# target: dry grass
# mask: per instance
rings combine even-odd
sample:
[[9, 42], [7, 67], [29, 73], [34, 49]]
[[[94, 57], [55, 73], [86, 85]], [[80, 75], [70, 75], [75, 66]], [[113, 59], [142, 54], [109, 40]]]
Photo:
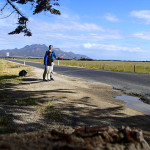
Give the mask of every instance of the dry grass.
[[[135, 62], [119, 61], [86, 61], [70, 60], [59, 60], [59, 64], [62, 65], [70, 66], [74, 66], [86, 68], [92, 69], [105, 70], [117, 71], [128, 72], [135, 72], [133, 71], [140, 73], [150, 73], [150, 62]], [[54, 63], [57, 64], [57, 61]], [[134, 71], [134, 67], [135, 65], [135, 69]]]
[[38, 104], [38, 101], [36, 99], [32, 98], [30, 98], [30, 95], [21, 93], [18, 93], [18, 97], [15, 96], [15, 92], [14, 94], [10, 93], [8, 93], [8, 91], [3, 90], [5, 87], [7, 82], [8, 83], [21, 83], [24, 77], [19, 77], [19, 72], [22, 70], [26, 70], [28, 74], [26, 75], [32, 75], [31, 70], [33, 69], [30, 67], [26, 66], [3, 60], [0, 60], [0, 69], [1, 67], [0, 74], [0, 89], [2, 89], [0, 93], [1, 102], [2, 104], [15, 105], [23, 106], [30, 105], [34, 105]]
[[[29, 67], [25, 66], [10, 62], [4, 60], [0, 60], [0, 101], [1, 99], [0, 104], [3, 109], [3, 105], [13, 105], [11, 104], [20, 105], [26, 105], [28, 102], [29, 104], [32, 103], [33, 105], [33, 101], [31, 102], [30, 100], [26, 101], [20, 100], [17, 101], [17, 96], [15, 101], [14, 99], [13, 101], [12, 96], [16, 96], [13, 94], [11, 94], [6, 91], [8, 90], [5, 90], [5, 87], [7, 83], [20, 83], [23, 78], [24, 77], [19, 77], [19, 71], [23, 70], [23, 69], [27, 71], [29, 75], [31, 74], [30, 71], [33, 70]], [[12, 116], [1, 112], [0, 115], [0, 134], [9, 133], [15, 132], [15, 130], [12, 125]], [[23, 94], [22, 96], [24, 96]]]
[[8, 82], [19, 83], [21, 81], [22, 77], [19, 77], [19, 72], [24, 69], [25, 70], [29, 73], [27, 74], [30, 75], [32, 74], [30, 73], [32, 69], [30, 67], [26, 66], [25, 66], [11, 62], [6, 61], [4, 60], [0, 60], [0, 87], [1, 89], [4, 88], [6, 83]]
[[53, 121], [58, 119], [58, 121], [61, 117], [61, 114], [60, 109], [56, 109], [52, 104], [51, 101], [47, 101], [49, 102], [46, 102], [42, 104], [42, 103], [35, 107], [36, 111], [41, 114], [44, 115], [45, 119], [49, 121]]
[[[89, 61], [73, 60], [59, 60], [59, 64], [59, 65], [70, 66], [86, 68], [92, 69], [103, 70], [119, 71], [124, 72], [134, 72], [134, 71], [138, 73], [150, 73], [150, 62], [136, 62], [132, 61], [134, 62], [126, 61]], [[39, 63], [43, 63], [43, 59], [26, 59], [26, 61], [36, 62]], [[55, 60], [55, 65], [57, 65], [58, 64], [58, 60]], [[134, 68], [135, 66], [135, 70]]]
[[15, 75], [19, 76], [18, 75], [19, 71], [23, 70], [23, 69], [28, 71], [30, 74], [31, 69], [32, 71], [31, 67], [26, 66], [19, 64], [18, 64], [4, 60], [0, 60], [0, 66], [1, 70], [0, 68], [0, 74]]

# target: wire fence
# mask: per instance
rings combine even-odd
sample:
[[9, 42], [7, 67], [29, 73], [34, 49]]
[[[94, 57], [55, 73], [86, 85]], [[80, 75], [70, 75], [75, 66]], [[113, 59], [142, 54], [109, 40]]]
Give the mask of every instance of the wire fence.
[[[100, 61], [76, 61], [66, 60], [68, 61], [64, 60], [59, 60], [59, 66], [60, 65], [70, 66], [74, 66], [86, 68], [96, 69], [100, 70], [113, 71], [130, 72], [141, 73], [150, 73], [150, 62], [137, 62], [137, 64], [134, 62], [118, 62], [114, 61], [110, 62], [108, 61], [109, 64], [105, 63], [103, 63]], [[58, 62], [55, 63], [57, 66]]]
[[[112, 71], [131, 72], [142, 73], [150, 73], [150, 62], [138, 62], [122, 61], [89, 61], [73, 60], [55, 60], [55, 65], [61, 65], [70, 66], [86, 68], [93, 69], [101, 70]], [[43, 59], [26, 59], [25, 61], [39, 62], [43, 64]]]

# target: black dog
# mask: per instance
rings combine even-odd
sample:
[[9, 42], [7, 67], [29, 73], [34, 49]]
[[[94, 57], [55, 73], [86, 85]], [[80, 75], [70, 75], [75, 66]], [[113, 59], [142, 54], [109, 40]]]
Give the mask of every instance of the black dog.
[[24, 70], [23, 70], [19, 72], [19, 76], [26, 76], [27, 72]]

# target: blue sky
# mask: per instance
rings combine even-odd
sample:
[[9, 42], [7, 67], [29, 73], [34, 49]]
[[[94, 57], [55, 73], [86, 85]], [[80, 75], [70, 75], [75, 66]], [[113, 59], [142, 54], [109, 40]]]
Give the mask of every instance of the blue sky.
[[[46, 44], [47, 46], [51, 44], [56, 48], [60, 48], [64, 51], [71, 51], [75, 53], [84, 54], [94, 59], [99, 59], [106, 60], [110, 59], [121, 60], [138, 60], [143, 61], [150, 60], [150, 0], [92, 0], [60, 0], [60, 7], [56, 7], [61, 11], [62, 15], [60, 16], [52, 15], [48, 13], [43, 13], [36, 15], [32, 16], [32, 10], [30, 5], [26, 5], [22, 6], [16, 3], [16, 5], [24, 15], [26, 15], [30, 20], [28, 24], [33, 34], [33, 37], [25, 37], [22, 35], [8, 35], [8, 32], [12, 31], [16, 26], [16, 16], [14, 13], [11, 17], [4, 19], [0, 19], [0, 45], [1, 49], [19, 48], [23, 47], [27, 45], [36, 44]], [[11, 12], [11, 9], [6, 9], [3, 15], [0, 15], [0, 18], [4, 17]], [[0, 4], [3, 7], [5, 0], [2, 0]]]

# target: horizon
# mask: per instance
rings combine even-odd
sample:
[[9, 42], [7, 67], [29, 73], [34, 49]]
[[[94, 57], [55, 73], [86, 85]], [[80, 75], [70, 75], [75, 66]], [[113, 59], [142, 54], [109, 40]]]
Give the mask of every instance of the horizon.
[[[9, 49], [20, 48], [37, 43], [41, 44], [45, 44], [46, 46], [51, 44], [55, 47], [57, 47], [66, 52], [71, 52], [82, 55], [85, 55], [93, 59], [100, 60], [117, 60], [146, 61], [150, 61], [150, 18], [150, 0], [144, 0], [144, 2], [140, 0], [127, 0], [125, 1], [119, 0], [115, 2], [109, 0], [101, 1], [97, 0], [93, 3], [92, 1], [87, 1], [85, 6], [85, 2], [78, 0], [74, 1], [68, 0], [60, 1], [60, 7], [56, 7], [61, 11], [62, 15], [60, 16], [53, 15], [46, 13], [46, 15], [43, 13], [37, 15], [33, 15], [29, 5], [30, 4], [24, 5], [15, 4], [18, 9], [25, 15], [29, 17], [29, 21], [28, 25], [34, 35], [31, 37], [24, 37], [23, 34], [17, 35], [8, 35], [8, 32], [12, 31], [16, 27], [15, 19], [15, 15], [11, 15], [11, 17], [4, 19], [0, 19], [0, 41], [1, 49]], [[12, 9], [6, 9], [4, 16], [10, 13]], [[0, 2], [3, 7], [4, 2]]]
[[[129, 61], [134, 62], [149, 62], [150, 60], [128, 60], [114, 59], [97, 59], [91, 58], [89, 57], [91, 59], [95, 61], [126, 61], [131, 62]], [[12, 49], [4, 49], [0, 50], [1, 51], [5, 51], [17, 49], [21, 49], [27, 46], [38, 45], [44, 45], [48, 47], [48, 45], [44, 44], [33, 44], [29, 45], [26, 45], [20, 48], [16, 48], [16, 47]], [[76, 53], [72, 51], [68, 51], [62, 50], [62, 49], [57, 47], [53, 47], [53, 49], [59, 49], [64, 52], [71, 52], [75, 54], [84, 55], [88, 57], [88, 56], [84, 54]]]

